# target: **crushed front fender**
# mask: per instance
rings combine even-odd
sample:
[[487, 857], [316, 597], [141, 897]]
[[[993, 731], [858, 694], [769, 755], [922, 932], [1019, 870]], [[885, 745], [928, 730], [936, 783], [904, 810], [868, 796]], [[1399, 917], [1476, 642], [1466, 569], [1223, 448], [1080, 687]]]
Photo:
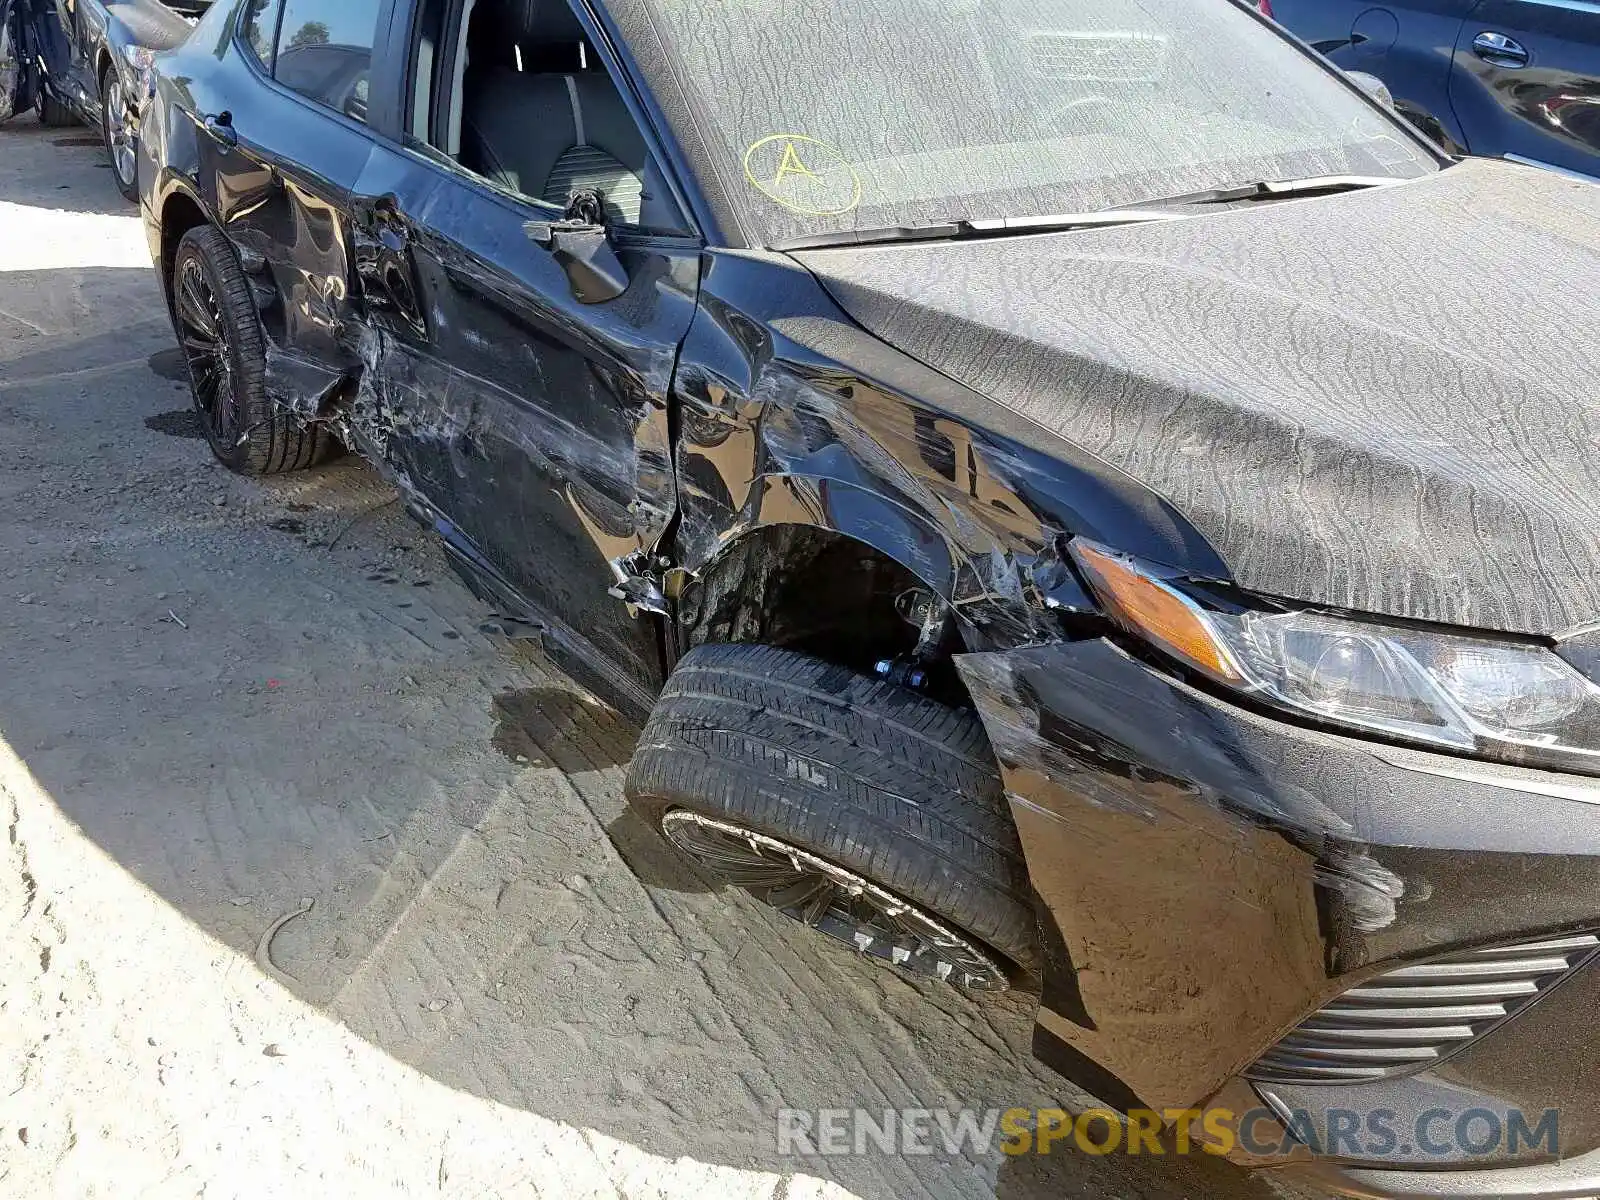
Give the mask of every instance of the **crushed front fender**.
[[1594, 852], [1595, 780], [1493, 768], [1286, 724], [1197, 690], [1100, 638], [959, 657], [957, 663], [996, 751], [1036, 892], [1048, 967], [1039, 1020], [1040, 1055], [1108, 1103], [1157, 1109], [1190, 1107], [1213, 1095], [1322, 1005], [1375, 974], [1460, 947], [1488, 946], [1600, 925], [1600, 859]]

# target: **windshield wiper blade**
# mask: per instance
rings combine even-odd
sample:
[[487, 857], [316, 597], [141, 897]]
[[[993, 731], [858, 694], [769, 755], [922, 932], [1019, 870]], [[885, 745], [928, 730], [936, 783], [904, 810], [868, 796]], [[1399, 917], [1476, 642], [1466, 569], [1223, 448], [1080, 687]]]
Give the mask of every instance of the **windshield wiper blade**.
[[1211, 189], [1169, 197], [1141, 201], [1112, 210], [1116, 212], [1138, 211], [1155, 208], [1230, 203], [1240, 201], [1258, 201], [1299, 196], [1330, 194], [1391, 186], [1409, 181], [1402, 177], [1342, 175], [1273, 181], [1259, 181], [1223, 188]]
[[770, 248], [779, 251], [845, 247], [903, 242], [976, 239], [1159, 222], [1182, 219], [1180, 214], [1132, 209], [1118, 209], [1083, 213], [1017, 217], [976, 218], [909, 226], [891, 226], [850, 230], [803, 236], [771, 244]]
[[1091, 212], [1034, 216], [963, 219], [919, 225], [866, 228], [802, 236], [771, 244], [770, 249], [783, 251], [907, 242], [970, 239], [1032, 233], [1065, 231], [1181, 219], [1183, 214], [1165, 211], [1172, 208], [1328, 194], [1393, 186], [1410, 181], [1403, 177], [1342, 175], [1286, 180], [1261, 181], [1149, 200]]

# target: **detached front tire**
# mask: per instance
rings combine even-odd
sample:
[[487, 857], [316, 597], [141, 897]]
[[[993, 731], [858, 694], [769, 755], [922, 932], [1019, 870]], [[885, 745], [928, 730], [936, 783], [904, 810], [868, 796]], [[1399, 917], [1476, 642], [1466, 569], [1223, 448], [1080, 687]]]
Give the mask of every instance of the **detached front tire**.
[[628, 773], [626, 793], [635, 810], [708, 873], [855, 949], [907, 971], [979, 990], [997, 991], [1036, 972], [1038, 950], [1027, 870], [986, 736], [976, 715], [798, 653], [761, 646], [701, 646], [682, 658], [649, 719]]
[[247, 278], [228, 240], [214, 227], [202, 224], [185, 233], [176, 251], [171, 286], [175, 323], [189, 372], [195, 405], [213, 454], [229, 469], [247, 475], [277, 474], [310, 467], [334, 455], [339, 447], [334, 436], [318, 424], [302, 425], [277, 409], [267, 395], [265, 341]]

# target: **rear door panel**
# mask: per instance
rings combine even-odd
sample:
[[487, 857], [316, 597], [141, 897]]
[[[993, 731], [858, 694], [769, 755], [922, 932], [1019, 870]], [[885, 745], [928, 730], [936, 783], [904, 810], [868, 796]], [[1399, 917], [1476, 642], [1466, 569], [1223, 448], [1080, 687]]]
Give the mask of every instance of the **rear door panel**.
[[[350, 190], [372, 145], [368, 134], [279, 91], [248, 80], [237, 91], [229, 85], [239, 74], [223, 78], [210, 112], [198, 114], [202, 177], [214, 188], [213, 204], [224, 228], [241, 248], [261, 254], [274, 277], [283, 302], [265, 315], [270, 335], [284, 349], [325, 363], [346, 358], [342, 337], [351, 267], [345, 210]], [[230, 146], [207, 133], [204, 118], [228, 113], [238, 141]]]
[[[242, 59], [192, 80], [190, 112], [199, 159], [197, 181], [211, 210], [247, 259], [259, 258], [275, 281], [278, 301], [262, 312], [269, 339], [269, 385], [285, 358], [335, 372], [353, 369], [359, 363], [352, 349], [349, 195], [372, 148], [372, 133], [361, 123], [275, 83], [250, 50], [230, 39], [227, 52]], [[293, 403], [295, 396], [274, 396]]]

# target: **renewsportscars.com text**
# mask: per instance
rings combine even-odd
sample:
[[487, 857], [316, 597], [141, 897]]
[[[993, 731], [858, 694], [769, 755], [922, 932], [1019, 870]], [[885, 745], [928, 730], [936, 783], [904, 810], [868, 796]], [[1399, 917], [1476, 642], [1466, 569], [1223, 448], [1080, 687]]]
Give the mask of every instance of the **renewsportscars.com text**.
[[1262, 1107], [1238, 1113], [1225, 1108], [1134, 1110], [1125, 1116], [1099, 1108], [1075, 1114], [1059, 1108], [1016, 1108], [1002, 1109], [782, 1109], [777, 1114], [778, 1153], [796, 1156], [906, 1155], [981, 1156], [997, 1148], [1007, 1155], [1064, 1153], [1149, 1155], [1228, 1154], [1238, 1148], [1253, 1156], [1283, 1156], [1303, 1146], [1316, 1153], [1370, 1159], [1458, 1160], [1537, 1150], [1559, 1156], [1559, 1112], [1552, 1109], [1533, 1114], [1479, 1108], [1426, 1110], [1411, 1121], [1388, 1109], [1358, 1110], [1345, 1109], [1297, 1110], [1282, 1117]]

